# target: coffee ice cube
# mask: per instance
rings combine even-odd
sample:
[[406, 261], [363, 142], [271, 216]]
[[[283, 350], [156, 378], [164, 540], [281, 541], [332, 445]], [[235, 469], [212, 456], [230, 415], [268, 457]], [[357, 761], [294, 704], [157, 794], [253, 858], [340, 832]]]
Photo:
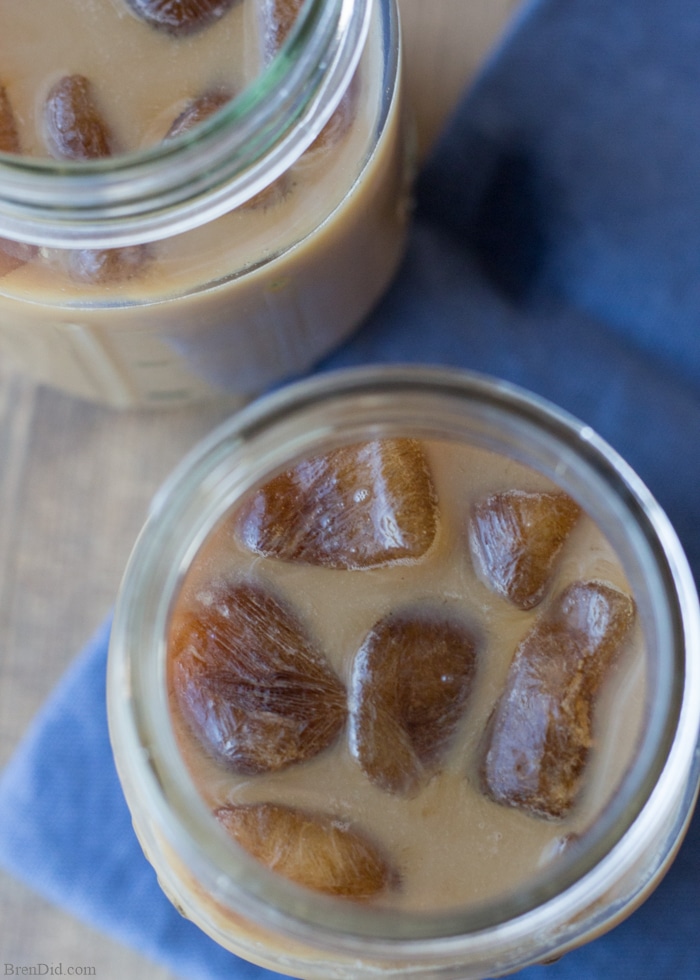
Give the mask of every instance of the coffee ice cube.
[[296, 20], [304, 0], [261, 0], [258, 4], [258, 16], [263, 58], [265, 62], [270, 61], [277, 53], [286, 40]]
[[221, 824], [238, 844], [273, 871], [305, 887], [330, 895], [358, 900], [369, 899], [394, 884], [397, 877], [381, 850], [364, 833], [337, 817], [273, 803], [227, 805], [216, 810], [215, 815]]
[[426, 455], [420, 443], [414, 439], [399, 438], [372, 441], [341, 448], [304, 460], [269, 481], [244, 504], [237, 520], [237, 534], [244, 545], [256, 553], [285, 561], [341, 569], [362, 569], [420, 558], [428, 551], [436, 535], [438, 523], [436, 497]]
[[148, 255], [147, 246], [136, 245], [110, 249], [72, 249], [64, 257], [64, 265], [73, 280], [89, 284], [106, 284], [126, 281], [142, 274], [146, 266]]
[[16, 121], [13, 109], [5, 87], [0, 83], [0, 152], [10, 154], [20, 154], [20, 143]]
[[[97, 102], [90, 80], [81, 74], [74, 74], [60, 78], [50, 90], [45, 103], [44, 112], [46, 139], [50, 151], [56, 158], [74, 161], [87, 161], [111, 156], [115, 148], [113, 136]], [[110, 249], [69, 249], [58, 253], [70, 277], [79, 282], [97, 284], [125, 281], [141, 273], [147, 258], [147, 246], [136, 245]]]
[[329, 746], [337, 737], [346, 720], [346, 691], [324, 656], [316, 648], [292, 610], [263, 586], [247, 582], [212, 585], [189, 610], [181, 613], [173, 626], [169, 648], [169, 678], [171, 696], [192, 731], [212, 756], [236, 773], [253, 774], [274, 771], [311, 758]]
[[518, 648], [511, 663], [504, 689], [488, 722], [481, 766], [481, 782], [484, 793], [496, 802], [548, 818], [564, 817], [575, 803], [593, 744], [593, 721], [596, 699], [613, 661], [628, 636], [636, 612], [632, 597], [602, 582], [574, 582], [547, 608]]
[[[190, 100], [174, 120], [165, 136], [165, 140], [173, 139], [190, 132], [193, 128], [212, 116], [233, 98], [233, 93], [223, 89], [219, 89], [210, 91]], [[267, 207], [282, 199], [288, 188], [289, 182], [287, 174], [283, 173], [280, 177], [269, 184], [238, 206], [237, 210], [244, 209]]]
[[165, 136], [166, 140], [173, 139], [191, 131], [196, 126], [212, 116], [231, 100], [232, 93], [224, 89], [214, 89], [192, 98], [174, 120]]
[[52, 155], [60, 159], [76, 161], [97, 159], [110, 156], [113, 151], [113, 137], [97, 105], [91, 83], [84, 75], [75, 74], [62, 77], [53, 85], [45, 101], [44, 112], [45, 129], [47, 144]]
[[[266, 64], [275, 56], [291, 32], [304, 0], [262, 0], [259, 6], [259, 26], [262, 42], [263, 59]], [[357, 110], [357, 85], [351, 82], [337, 107], [324, 127], [302, 156], [302, 161], [310, 156], [315, 156], [317, 152], [336, 144], [349, 130]]]
[[137, 16], [138, 16], [151, 26], [157, 29], [176, 36], [188, 35], [203, 29], [219, 19], [232, 7], [236, 0], [126, 0]]
[[[14, 112], [5, 87], [0, 83], [0, 152], [8, 154], [21, 154], [21, 149], [19, 135]], [[34, 246], [21, 242], [16, 242], [0, 237], [0, 277], [10, 273], [23, 265], [32, 258], [36, 251]]]
[[541, 601], [546, 591], [559, 553], [580, 515], [579, 505], [564, 492], [528, 492], [520, 490], [509, 490], [491, 495], [473, 506], [470, 525], [470, 543], [475, 567], [482, 578], [493, 591], [524, 610], [531, 609]]
[[410, 795], [437, 769], [462, 717], [465, 704], [472, 687], [476, 666], [475, 641], [463, 623], [432, 611], [412, 612], [390, 614], [374, 626], [355, 657], [350, 690], [349, 742], [352, 753], [371, 782], [390, 792]]
[[350, 130], [357, 111], [358, 90], [357, 79], [353, 79], [343, 95], [338, 105], [323, 128], [305, 151], [301, 158], [302, 162], [315, 159], [318, 154], [339, 143]]

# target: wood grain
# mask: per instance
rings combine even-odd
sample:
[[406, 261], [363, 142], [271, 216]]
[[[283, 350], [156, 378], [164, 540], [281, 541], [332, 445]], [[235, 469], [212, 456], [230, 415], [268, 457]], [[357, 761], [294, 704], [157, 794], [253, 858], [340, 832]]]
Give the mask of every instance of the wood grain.
[[493, 47], [520, 0], [409, 0], [398, 0], [402, 29], [406, 92], [416, 123], [419, 157], [424, 158], [436, 140], [460, 97], [482, 64], [486, 53]]

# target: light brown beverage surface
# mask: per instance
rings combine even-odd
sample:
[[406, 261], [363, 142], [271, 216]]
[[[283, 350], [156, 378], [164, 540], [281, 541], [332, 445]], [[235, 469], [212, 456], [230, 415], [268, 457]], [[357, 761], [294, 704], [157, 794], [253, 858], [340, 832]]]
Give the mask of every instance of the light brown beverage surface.
[[314, 758], [274, 772], [239, 776], [217, 761], [201, 746], [175, 707], [175, 726], [182, 751], [199, 790], [212, 809], [243, 803], [277, 803], [331, 815], [366, 832], [388, 858], [401, 883], [375, 900], [408, 910], [442, 909], [478, 902], [510, 892], [557, 855], [568, 838], [586, 830], [612, 796], [633, 755], [644, 719], [645, 679], [643, 643], [638, 623], [608, 671], [594, 710], [594, 744], [574, 806], [562, 819], [552, 820], [488, 799], [481, 784], [479, 771], [486, 725], [504, 687], [514, 652], [552, 600], [572, 581], [599, 581], [629, 595], [629, 586], [616, 555], [597, 527], [584, 513], [567, 537], [540, 605], [524, 611], [489, 588], [474, 568], [469, 539], [469, 519], [474, 505], [495, 492], [513, 489], [538, 492], [557, 490], [545, 477], [516, 462], [484, 450], [446, 442], [425, 444], [435, 489], [439, 518], [436, 539], [423, 557], [378, 567], [345, 571], [256, 556], [239, 543], [235, 519], [225, 522], [204, 546], [188, 576], [174, 616], [175, 625], [221, 582], [243, 580], [263, 583], [290, 606], [339, 679], [350, 688], [355, 659], [368, 633], [385, 617], [399, 610], [437, 609], [462, 625], [475, 641], [475, 674], [459, 723], [440, 762], [414, 793], [390, 792], [368, 779], [351, 748], [347, 728]]

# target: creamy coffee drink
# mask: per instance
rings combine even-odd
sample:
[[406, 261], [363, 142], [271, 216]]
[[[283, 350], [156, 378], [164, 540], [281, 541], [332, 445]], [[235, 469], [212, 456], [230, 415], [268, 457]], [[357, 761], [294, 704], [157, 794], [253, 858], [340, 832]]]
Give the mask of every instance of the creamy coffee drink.
[[612, 546], [580, 506], [539, 472], [495, 452], [451, 441], [394, 438], [364, 442], [301, 461], [248, 494], [218, 526], [190, 567], [172, 614], [168, 644], [168, 693], [178, 744], [199, 793], [230, 837], [268, 867], [316, 891], [406, 911], [427, 912], [471, 907], [510, 895], [570, 850], [613, 799], [638, 746], [645, 721], [647, 679], [642, 631], [629, 584]]
[[[365, 47], [353, 79], [327, 123], [293, 164], [262, 183], [247, 201], [199, 227], [155, 241], [110, 248], [52, 248], [0, 241], [0, 347], [38, 376], [78, 394], [119, 405], [180, 403], [224, 391], [249, 396], [281, 377], [303, 371], [356, 327], [384, 289], [402, 255], [408, 196], [396, 79], [391, 79], [386, 100], [385, 28], [375, 7]], [[196, 136], [196, 126], [250, 88], [288, 36], [302, 0], [241, 0], [231, 3], [162, 4], [124, 0], [58, 0], [48, 6], [36, 0], [23, 0], [0, 8], [0, 33], [13, 41], [4, 53], [0, 86], [0, 150], [27, 158], [78, 161], [107, 160]], [[173, 25], [162, 11], [175, 11]]]

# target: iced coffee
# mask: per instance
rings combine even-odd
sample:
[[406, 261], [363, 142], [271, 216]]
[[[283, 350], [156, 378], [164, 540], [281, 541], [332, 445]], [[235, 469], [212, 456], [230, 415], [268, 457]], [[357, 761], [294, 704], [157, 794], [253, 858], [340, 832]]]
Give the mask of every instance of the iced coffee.
[[700, 715], [700, 614], [690, 572], [664, 515], [630, 470], [589, 428], [503, 383], [458, 371], [383, 367], [317, 377], [267, 396], [233, 417], [187, 459], [162, 491], [131, 557], [116, 610], [108, 682], [111, 735], [118, 769], [140, 841], [172, 903], [222, 946], [256, 963], [303, 980], [501, 976], [561, 954], [611, 928], [646, 898], [669, 866], [690, 816], [698, 784]]
[[232, 840], [279, 873], [318, 891], [407, 910], [438, 911], [478, 904], [518, 888], [582, 836], [611, 799], [639, 743], [645, 703], [644, 651], [631, 589], [611, 544], [574, 500], [538, 473], [492, 452], [459, 443], [402, 438], [368, 441], [302, 460], [251, 492], [226, 518], [191, 566], [173, 614], [168, 647], [169, 695], [179, 743], [197, 788]]
[[[202, 173], [192, 183], [188, 207], [201, 196], [214, 195], [223, 200], [213, 220], [182, 218], [180, 204], [153, 205], [159, 221], [156, 237], [125, 239], [112, 212], [103, 244], [72, 242], [76, 229], [65, 228], [66, 247], [56, 247], [62, 201], [58, 188], [50, 240], [20, 241], [0, 234], [0, 348], [36, 376], [77, 394], [121, 405], [181, 403], [226, 392], [247, 397], [279, 379], [306, 370], [362, 321], [390, 280], [402, 253], [408, 210], [407, 162], [402, 133], [393, 2], [355, 3], [349, 17], [368, 19], [356, 68], [333, 96], [332, 112], [318, 95], [318, 107], [288, 106], [289, 121], [250, 121], [264, 84], [281, 100], [303, 43], [297, 41], [289, 61], [276, 65], [302, 11], [302, 0], [245, 0], [167, 4], [136, 0], [57, 0], [48, 7], [37, 0], [2, 5], [0, 33], [8, 39], [0, 77], [0, 151], [21, 168], [48, 164], [43, 185], [50, 192], [64, 177], [61, 164], [95, 167], [118, 183], [124, 160], [134, 163], [128, 179], [145, 181], [133, 199], [157, 194], [160, 167], [172, 174], [185, 156], [202, 152]], [[206, 183], [211, 164], [199, 135], [205, 125], [249, 129], [229, 184], [211, 188]], [[247, 158], [259, 166], [244, 198], [228, 209], [224, 201], [246, 175]], [[155, 152], [154, 179], [147, 184], [136, 166]], [[109, 186], [101, 206], [110, 210]]]

